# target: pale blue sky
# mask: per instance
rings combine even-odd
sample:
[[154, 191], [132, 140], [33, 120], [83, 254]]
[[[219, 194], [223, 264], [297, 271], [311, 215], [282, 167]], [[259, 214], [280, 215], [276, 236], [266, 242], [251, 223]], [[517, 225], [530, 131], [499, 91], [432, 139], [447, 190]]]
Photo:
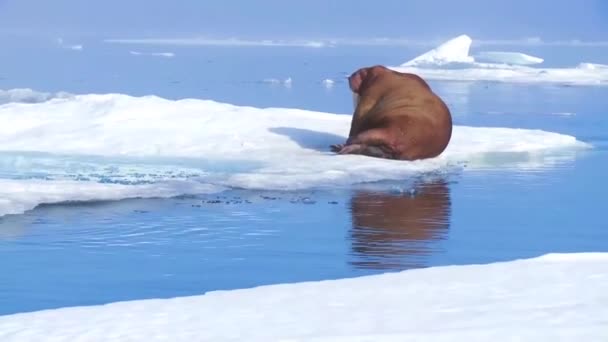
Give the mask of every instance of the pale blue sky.
[[169, 37], [199, 35], [218, 37], [235, 36], [249, 38], [322, 38], [345, 37], [376, 37], [381, 36], [420, 39], [441, 39], [464, 33], [479, 39], [516, 39], [526, 37], [540, 37], [546, 40], [570, 39], [591, 40], [608, 40], [608, 0], [508, 0], [500, 1], [478, 0], [376, 0], [372, 1], [350, 0], [331, 1], [327, 0], [290, 1], [286, 0], [150, 0], [0, 0], [0, 32], [5, 35], [92, 36], [103, 38], [140, 37]]

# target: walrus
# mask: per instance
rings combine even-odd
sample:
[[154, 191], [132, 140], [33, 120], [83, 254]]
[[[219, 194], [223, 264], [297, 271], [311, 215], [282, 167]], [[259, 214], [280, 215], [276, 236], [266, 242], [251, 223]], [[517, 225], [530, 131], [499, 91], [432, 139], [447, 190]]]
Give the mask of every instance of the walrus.
[[331, 145], [331, 150], [340, 154], [357, 154], [381, 158], [403, 160], [412, 160], [432, 158], [441, 154], [448, 146], [452, 133], [452, 120], [450, 110], [441, 98], [433, 92], [428, 84], [419, 75], [398, 72], [379, 65], [359, 69], [350, 75], [349, 82], [355, 104], [355, 108], [348, 138], [345, 144]]

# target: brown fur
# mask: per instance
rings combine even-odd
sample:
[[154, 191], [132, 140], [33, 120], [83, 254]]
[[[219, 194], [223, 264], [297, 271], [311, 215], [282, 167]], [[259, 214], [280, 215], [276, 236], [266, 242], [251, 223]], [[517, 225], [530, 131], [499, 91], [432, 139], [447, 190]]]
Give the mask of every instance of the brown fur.
[[426, 82], [417, 75], [397, 72], [382, 66], [360, 68], [349, 77], [350, 89], [359, 97], [354, 112], [349, 137], [345, 144], [333, 145], [332, 150], [341, 154], [361, 154], [375, 157], [404, 160], [412, 160], [436, 157], [444, 151], [451, 139], [452, 123], [450, 111], [441, 98], [434, 93]]

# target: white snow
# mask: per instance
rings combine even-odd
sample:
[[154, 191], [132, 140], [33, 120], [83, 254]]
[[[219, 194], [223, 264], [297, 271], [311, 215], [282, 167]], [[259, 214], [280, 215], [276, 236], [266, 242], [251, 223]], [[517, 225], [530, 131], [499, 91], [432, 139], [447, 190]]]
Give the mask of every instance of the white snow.
[[484, 51], [475, 55], [475, 60], [482, 62], [488, 62], [509, 64], [518, 65], [527, 65], [538, 64], [542, 63], [544, 59], [526, 54], [517, 52], [490, 51]]
[[466, 35], [461, 35], [444, 43], [434, 49], [398, 66], [389, 66], [396, 71], [415, 73], [428, 80], [488, 81], [523, 83], [549, 83], [573, 85], [608, 85], [608, 69], [599, 64], [583, 63], [571, 68], [545, 68], [531, 67], [524, 64], [535, 64], [543, 62], [543, 59], [518, 52], [508, 52], [498, 51], [480, 52], [476, 55], [481, 59], [492, 63], [482, 63], [477, 61], [470, 54], [472, 39]]
[[577, 254], [551, 254], [531, 259], [480, 265], [437, 267], [349, 279], [265, 286], [251, 289], [211, 292], [198, 296], [120, 302], [99, 306], [66, 308], [0, 317], [0, 340], [4, 342], [53, 341], [122, 341], [332, 341], [496, 341], [608, 341], [608, 253], [581, 253]]
[[175, 53], [171, 52], [144, 52], [134, 51], [130, 51], [130, 54], [136, 56], [149, 56], [160, 57], [171, 58], [175, 57]]
[[[339, 156], [329, 151], [329, 145], [344, 142], [350, 126], [351, 116], [294, 109], [244, 107], [204, 100], [189, 99], [173, 101], [151, 96], [137, 97], [115, 94], [99, 95], [74, 95], [38, 103], [8, 103], [0, 106], [0, 153], [30, 152], [77, 156], [85, 162], [92, 156], [124, 157], [134, 168], [119, 168], [111, 163], [102, 167], [99, 163], [76, 168], [74, 161], [57, 161], [58, 165], [43, 163], [37, 166], [36, 173], [49, 173], [52, 180], [73, 180], [97, 178], [118, 175], [128, 179], [137, 173], [142, 160], [152, 161], [145, 171], [150, 181], [158, 183], [178, 179], [219, 186], [253, 189], [289, 190], [328, 186], [335, 187], [384, 180], [398, 180], [428, 172], [444, 172], [465, 166], [469, 168], [535, 168], [570, 160], [582, 149], [591, 147], [571, 136], [542, 131], [504, 128], [455, 126], [451, 143], [445, 152], [437, 158], [412, 162], [394, 161], [358, 156]], [[79, 191], [75, 185], [59, 195], [34, 192], [4, 191], [5, 208], [30, 208], [36, 204], [76, 199]], [[89, 200], [94, 200], [119, 187], [98, 187], [83, 183]], [[141, 188], [129, 188], [127, 197], [150, 196]], [[13, 162], [1, 162], [7, 157], [0, 154], [0, 168], [16, 169]], [[161, 192], [179, 194], [183, 187]], [[5, 209], [4, 213], [17, 213], [17, 209]], [[172, 167], [175, 173], [160, 172]], [[122, 189], [112, 196], [119, 199]], [[21, 169], [12, 172], [21, 176]], [[28, 163], [21, 158], [17, 163]], [[67, 171], [57, 173], [62, 167]], [[27, 205], [16, 205], [24, 201]]]

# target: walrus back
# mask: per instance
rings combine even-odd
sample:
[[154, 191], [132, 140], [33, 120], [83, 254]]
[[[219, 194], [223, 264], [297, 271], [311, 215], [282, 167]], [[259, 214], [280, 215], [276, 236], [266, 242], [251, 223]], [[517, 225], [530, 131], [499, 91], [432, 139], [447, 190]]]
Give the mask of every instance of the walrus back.
[[349, 85], [352, 91], [355, 107], [349, 135], [346, 145], [339, 148], [340, 153], [353, 153], [388, 158], [411, 160], [436, 157], [446, 149], [452, 135], [452, 122], [450, 110], [440, 97], [434, 93], [425, 80], [414, 74], [397, 72], [382, 66], [360, 68], [349, 77]]
[[362, 93], [360, 97], [373, 96], [378, 99], [375, 105], [363, 116], [361, 125], [365, 130], [372, 129], [387, 129], [388, 137], [396, 158], [410, 160], [432, 158], [441, 154], [448, 146], [452, 133], [452, 122], [450, 110], [442, 99], [434, 93], [428, 84], [418, 75], [392, 72], [381, 76]]

